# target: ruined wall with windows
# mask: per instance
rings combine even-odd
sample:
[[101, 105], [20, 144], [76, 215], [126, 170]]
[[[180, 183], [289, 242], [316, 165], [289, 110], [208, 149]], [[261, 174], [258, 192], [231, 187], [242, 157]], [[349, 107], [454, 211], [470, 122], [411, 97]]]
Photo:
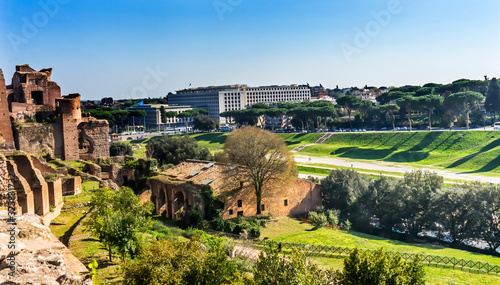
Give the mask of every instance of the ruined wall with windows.
[[[143, 197], [151, 200], [156, 205], [156, 213], [172, 219], [176, 219], [179, 210], [187, 210], [198, 206], [204, 214], [204, 203], [200, 191], [204, 185], [209, 185], [213, 191], [217, 204], [221, 206], [222, 211], [221, 216], [226, 219], [242, 216], [251, 216], [256, 215], [257, 211], [256, 197], [252, 185], [242, 182], [236, 177], [228, 177], [223, 174], [228, 165], [205, 161], [188, 160], [167, 170], [157, 177], [153, 178], [148, 181], [150, 192], [149, 197]], [[300, 215], [314, 209], [322, 204], [321, 197], [321, 186], [298, 178], [293, 178], [292, 183], [280, 185], [266, 184], [266, 193], [263, 197], [261, 207], [263, 214], [270, 213], [276, 217]]]
[[87, 116], [82, 117], [80, 105], [80, 94], [70, 94], [62, 97], [60, 87], [50, 79], [52, 68], [47, 68], [37, 71], [26, 65], [18, 65], [14, 74], [11, 85], [6, 86], [2, 71], [0, 69], [0, 150], [4, 149], [11, 150], [16, 149], [25, 151], [32, 154], [49, 153], [65, 160], [75, 160], [79, 159], [94, 160], [100, 158], [109, 157], [109, 123], [105, 120], [100, 120]]

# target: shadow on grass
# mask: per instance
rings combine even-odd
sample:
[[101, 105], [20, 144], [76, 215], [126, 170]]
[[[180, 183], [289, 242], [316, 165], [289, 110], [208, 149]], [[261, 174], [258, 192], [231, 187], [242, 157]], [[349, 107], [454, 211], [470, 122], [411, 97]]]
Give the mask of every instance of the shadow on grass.
[[489, 172], [498, 168], [499, 166], [500, 168], [500, 156], [497, 156], [497, 157], [489, 162], [481, 168], [477, 170], [468, 172], [466, 173], [476, 173], [485, 172]]
[[385, 160], [387, 161], [396, 162], [415, 162], [423, 160], [429, 157], [429, 153], [425, 152], [411, 151], [402, 151], [393, 154]]
[[210, 143], [217, 143], [224, 144], [227, 138], [227, 137], [226, 133], [206, 133], [193, 137], [198, 141], [206, 141]]
[[67, 247], [69, 247], [69, 241], [73, 233], [76, 228], [85, 217], [86, 217], [87, 213], [80, 218], [58, 239]]
[[[459, 166], [467, 162], [475, 157], [480, 154], [491, 150], [495, 148], [500, 146], [500, 139], [497, 139], [490, 143], [484, 147], [479, 151], [473, 154], [464, 157], [454, 162], [445, 168], [454, 168]], [[493, 159], [492, 161], [479, 170], [473, 171], [476, 172], [486, 172], [495, 169], [495, 168], [500, 165], [498, 163], [494, 168], [493, 166], [495, 165], [487, 165], [494, 161]], [[484, 167], [485, 170], [483, 170]]]
[[442, 134], [443, 133], [437, 132], [428, 132], [430, 133], [426, 134], [424, 138], [416, 145], [409, 149], [409, 151], [420, 151], [426, 148], [433, 142], [439, 138]]
[[369, 159], [373, 160], [382, 159], [388, 156], [396, 150], [397, 149], [361, 149], [352, 147], [349, 147], [345, 148], [340, 148], [335, 151], [335, 154], [341, 154], [338, 156], [342, 157], [354, 159]]

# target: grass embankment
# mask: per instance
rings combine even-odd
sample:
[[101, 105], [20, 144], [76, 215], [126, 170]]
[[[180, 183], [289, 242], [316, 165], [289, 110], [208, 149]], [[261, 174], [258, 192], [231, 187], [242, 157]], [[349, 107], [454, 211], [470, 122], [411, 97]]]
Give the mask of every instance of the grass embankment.
[[[443, 247], [438, 245], [426, 244], [410, 244], [352, 231], [348, 233], [344, 231], [325, 228], [313, 230], [311, 225], [291, 218], [280, 218], [277, 222], [271, 223], [265, 228], [261, 229], [261, 238], [266, 237], [274, 241], [306, 244], [315, 245], [323, 245], [354, 248], [375, 249], [382, 247], [387, 251], [403, 252], [453, 257], [460, 259], [472, 260], [490, 263], [491, 264], [500, 265], [500, 258]], [[434, 267], [426, 267], [426, 281], [430, 284], [500, 284], [500, 276], [482, 273], [471, 273], [450, 268]], [[312, 257], [312, 260], [323, 266], [339, 269], [343, 267], [343, 257]]]
[[[227, 137], [230, 133], [203, 133], [201, 134], [191, 134], [190, 136], [196, 139], [199, 145], [203, 147], [207, 147], [210, 151], [215, 151], [223, 149], [225, 141]], [[293, 149], [301, 145], [310, 144], [314, 143], [325, 134], [318, 133], [306, 133], [302, 134], [290, 133], [282, 133], [277, 135], [283, 139], [289, 149]]]
[[[65, 196], [63, 209], [58, 217], [53, 221], [64, 225], [50, 225], [51, 232], [73, 252], [71, 253], [86, 266], [94, 259], [98, 262], [97, 275], [97, 284], [122, 284], [122, 277], [120, 269], [120, 260], [117, 252], [113, 251], [113, 261], [109, 263], [108, 252], [100, 242], [92, 237], [86, 232], [83, 223], [88, 219], [86, 215], [90, 209], [87, 203], [91, 200], [92, 192], [88, 191], [98, 189], [99, 184], [96, 180], [82, 183], [83, 190], [81, 194], [73, 196]], [[195, 234], [191, 231], [182, 229], [175, 227], [175, 222], [159, 216], [154, 216], [152, 220], [161, 222], [165, 226], [158, 226], [162, 228], [167, 225], [170, 238], [175, 239], [184, 239]], [[152, 235], [149, 233], [143, 233], [143, 237], [146, 241]]]
[[416, 132], [352, 133], [335, 133], [322, 144], [309, 146], [300, 151], [299, 153], [314, 156], [374, 160], [408, 164], [419, 166], [429, 166], [481, 173], [485, 172], [500, 173], [500, 132], [490, 131], [438, 131], [434, 132]]
[[73, 255], [82, 262], [86, 266], [94, 259], [98, 262], [97, 277], [97, 284], [103, 284], [105, 279], [112, 282], [108, 284], [121, 284], [121, 277], [117, 263], [119, 261], [115, 256], [115, 262], [110, 263], [107, 258], [107, 251], [100, 242], [90, 237], [84, 230], [83, 222], [84, 222], [89, 208], [87, 204], [90, 200], [92, 194], [87, 191], [97, 189], [99, 185], [97, 181], [82, 182], [82, 193], [74, 196], [67, 196], [63, 197], [64, 201], [63, 209], [61, 213], [53, 222], [64, 223], [64, 225], [51, 225], [50, 228], [53, 234], [67, 246], [71, 250]]

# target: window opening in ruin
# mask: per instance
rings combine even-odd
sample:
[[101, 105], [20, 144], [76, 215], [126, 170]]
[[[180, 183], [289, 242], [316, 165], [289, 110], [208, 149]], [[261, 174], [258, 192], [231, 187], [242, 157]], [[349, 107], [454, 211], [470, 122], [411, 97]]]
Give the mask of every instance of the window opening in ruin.
[[229, 209], [228, 212], [229, 215], [233, 215], [233, 210], [231, 209]]
[[174, 213], [178, 212], [180, 210], [184, 211], [184, 196], [182, 192], [178, 192], [175, 194], [174, 205]]
[[261, 204], [261, 211], [265, 211], [265, 205], [263, 204]]
[[288, 206], [288, 201], [286, 198], [284, 201], [284, 206]]
[[89, 154], [93, 152], [92, 147], [92, 146], [91, 142], [87, 139], [83, 138], [79, 138], [79, 153], [82, 154]]
[[239, 200], [237, 201], [238, 207], [242, 207], [242, 200]]
[[238, 217], [243, 217], [243, 211], [238, 211], [237, 214]]
[[32, 91], [31, 94], [32, 103], [36, 105], [43, 105], [43, 91]]

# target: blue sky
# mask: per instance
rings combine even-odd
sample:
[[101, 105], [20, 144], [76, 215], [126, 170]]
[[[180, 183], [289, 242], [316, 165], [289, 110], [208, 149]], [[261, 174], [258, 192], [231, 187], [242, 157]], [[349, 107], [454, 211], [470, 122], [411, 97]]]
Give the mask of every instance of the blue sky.
[[150, 97], [162, 97], [171, 92], [188, 87], [229, 84], [247, 84], [251, 86], [292, 83], [343, 87], [371, 85], [378, 86], [422, 85], [428, 82], [447, 83], [460, 78], [482, 79], [484, 75], [500, 77], [500, 0], [457, 1], [403, 0], [318, 0], [314, 1], [284, 0], [84, 0], [0, 0], [0, 64], [9, 85], [15, 65], [28, 63], [35, 69], [54, 67], [52, 79], [61, 86], [63, 94], [79, 92], [83, 99]]

